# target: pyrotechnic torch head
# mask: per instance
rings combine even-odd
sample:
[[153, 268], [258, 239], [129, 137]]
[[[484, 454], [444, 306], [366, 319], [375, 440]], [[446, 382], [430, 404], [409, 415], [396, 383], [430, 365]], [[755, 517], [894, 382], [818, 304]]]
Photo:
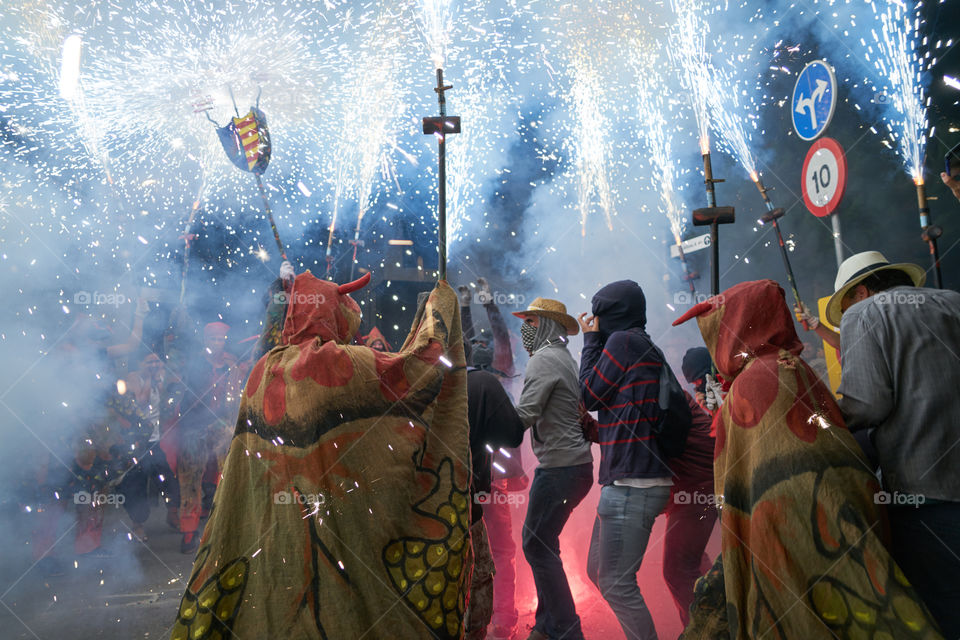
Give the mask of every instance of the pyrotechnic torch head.
[[723, 179], [718, 179], [714, 177], [712, 170], [712, 162], [709, 147], [704, 150], [702, 148], [702, 157], [704, 172], [704, 180], [708, 190], [713, 190], [713, 185], [716, 183], [720, 183], [726, 181]]
[[755, 171], [751, 171], [750, 174], [751, 178], [758, 189], [764, 201], [768, 205], [768, 209], [772, 207], [768, 193], [768, 189], [764, 185], [761, 180], [758, 173]]
[[706, 132], [699, 137], [699, 145], [702, 156], [705, 156], [704, 160], [705, 164], [710, 162], [710, 143], [709, 136]]
[[922, 176], [914, 176], [914, 180], [916, 187], [918, 207], [922, 228], [927, 228], [929, 224], [929, 208], [925, 188]]
[[728, 206], [723, 207], [712, 207], [697, 209], [693, 211], [693, 226], [707, 226], [714, 223], [721, 224], [729, 224], [735, 222], [735, 211], [734, 207]]
[[701, 148], [705, 178], [708, 182], [708, 183], [712, 181], [713, 177], [712, 172], [712, 161], [710, 152], [708, 147], [705, 151]]
[[785, 210], [782, 208], [777, 208], [770, 211], [764, 215], [760, 217], [761, 224], [766, 224], [772, 222], [774, 222], [785, 215]]

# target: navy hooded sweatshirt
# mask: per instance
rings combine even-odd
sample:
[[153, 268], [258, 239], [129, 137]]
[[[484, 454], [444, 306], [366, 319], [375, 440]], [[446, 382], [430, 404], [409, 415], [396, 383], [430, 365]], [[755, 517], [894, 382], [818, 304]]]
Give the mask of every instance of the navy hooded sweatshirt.
[[599, 318], [598, 331], [585, 333], [579, 376], [582, 399], [587, 410], [598, 412], [601, 459], [599, 473], [599, 483], [604, 486], [626, 478], [660, 478], [672, 475], [656, 445], [651, 428], [658, 414], [659, 375], [663, 362], [646, 331], [646, 307], [644, 293], [636, 282], [625, 280], [612, 283], [599, 290], [592, 299], [592, 313]]

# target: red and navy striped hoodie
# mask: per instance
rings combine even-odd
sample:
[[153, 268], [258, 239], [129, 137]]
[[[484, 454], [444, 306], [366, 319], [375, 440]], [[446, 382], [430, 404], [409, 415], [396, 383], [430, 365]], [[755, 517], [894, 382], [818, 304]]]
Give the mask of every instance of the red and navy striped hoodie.
[[624, 478], [651, 478], [668, 477], [672, 475], [657, 447], [651, 428], [658, 414], [659, 376], [662, 362], [644, 329], [632, 328], [627, 330], [614, 332], [605, 342], [600, 332], [585, 333], [579, 378], [582, 398], [587, 410], [598, 412], [601, 459], [598, 480], [602, 486]]
[[592, 297], [592, 312], [598, 319], [598, 331], [585, 333], [579, 377], [582, 399], [587, 409], [598, 411], [601, 458], [599, 481], [602, 486], [626, 478], [660, 478], [672, 475], [657, 447], [651, 429], [658, 412], [657, 403], [662, 360], [645, 330], [646, 320], [645, 297], [640, 286], [630, 279], [609, 283]]

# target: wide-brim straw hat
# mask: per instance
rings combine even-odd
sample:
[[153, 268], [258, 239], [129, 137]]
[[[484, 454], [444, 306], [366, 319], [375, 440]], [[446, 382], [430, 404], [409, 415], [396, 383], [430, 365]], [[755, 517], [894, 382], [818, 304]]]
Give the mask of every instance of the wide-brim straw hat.
[[842, 315], [841, 302], [848, 292], [859, 284], [870, 275], [884, 270], [899, 270], [908, 275], [918, 288], [925, 283], [926, 275], [924, 269], [916, 264], [908, 263], [901, 263], [891, 264], [879, 251], [867, 251], [850, 256], [840, 265], [835, 282], [835, 292], [828, 301], [825, 312], [826, 318], [834, 327], [839, 327]]
[[566, 306], [559, 301], [540, 297], [537, 297], [525, 311], [512, 312], [514, 316], [521, 318], [532, 315], [551, 319], [561, 324], [566, 330], [569, 335], [576, 335], [579, 331], [579, 325], [577, 321], [567, 313]]

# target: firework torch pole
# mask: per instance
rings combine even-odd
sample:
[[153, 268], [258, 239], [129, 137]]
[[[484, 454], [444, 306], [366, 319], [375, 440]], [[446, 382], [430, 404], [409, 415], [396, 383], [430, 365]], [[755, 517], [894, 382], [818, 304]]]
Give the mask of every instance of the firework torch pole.
[[438, 237], [439, 257], [438, 280], [446, 280], [447, 255], [446, 211], [445, 140], [446, 135], [460, 133], [460, 118], [455, 116], [446, 117], [445, 91], [451, 89], [453, 85], [443, 85], [443, 70], [439, 67], [436, 71], [437, 85], [434, 90], [438, 95], [440, 116], [436, 118], [428, 117], [423, 118], [423, 134], [428, 135], [434, 135], [438, 138], [439, 152], [438, 224]]
[[284, 261], [288, 260], [275, 223], [265, 188], [263, 184], [261, 176], [259, 174], [255, 174], [257, 183], [263, 202], [265, 210], [267, 214], [269, 223], [276, 243], [281, 256]]
[[353, 254], [351, 264], [350, 281], [354, 281], [354, 276], [355, 268], [357, 263], [358, 247], [364, 244], [359, 238], [360, 230], [359, 220], [355, 232], [355, 236], [351, 243], [353, 246]]
[[[438, 220], [439, 224], [438, 235], [439, 258], [438, 279], [446, 281], [447, 251], [446, 214], [446, 196], [445, 192], [446, 184], [445, 170], [446, 166], [445, 155], [445, 132], [441, 131], [438, 140], [439, 187], [438, 192]], [[438, 95], [439, 111], [441, 122], [446, 115], [445, 100], [445, 90], [453, 86], [446, 87], [443, 83], [443, 69], [437, 69], [437, 84], [436, 91]]]
[[190, 231], [196, 214], [200, 207], [200, 200], [199, 197], [194, 202], [185, 225], [183, 234], [180, 238], [184, 240], [184, 253], [181, 276], [181, 284], [179, 298], [179, 304], [182, 305], [185, 299], [186, 279], [188, 274], [191, 243], [195, 236]]
[[[755, 184], [760, 192], [766, 206], [768, 213], [761, 217], [761, 222], [765, 224], [772, 222], [777, 238], [781, 254], [787, 274], [788, 280], [793, 296], [799, 308], [801, 301], [795, 279], [780, 228], [777, 220], [785, 215], [785, 210], [782, 208], [774, 208], [766, 189], [758, 175], [754, 177]], [[798, 312], [796, 315], [797, 319], [806, 331], [808, 328], [808, 323], [802, 319], [802, 315]]]
[[711, 156], [709, 149], [707, 149], [702, 155], [705, 179], [705, 185], [708, 207], [716, 207], [716, 200], [714, 182], [723, 182], [722, 179], [713, 179]]
[[719, 295], [719, 265], [718, 230], [719, 224], [735, 223], [735, 212], [734, 207], [717, 207], [714, 189], [714, 183], [724, 181], [713, 177], [709, 148], [703, 148], [702, 152], [705, 181], [708, 203], [708, 208], [693, 210], [693, 226], [710, 226], [711, 248], [711, 295]]
[[939, 226], [930, 224], [929, 215], [930, 211], [925, 190], [925, 185], [922, 178], [915, 180], [920, 218], [922, 229], [922, 239], [928, 243], [936, 287], [942, 289], [942, 278], [940, 264], [940, 259], [937, 240], [942, 234], [942, 230]]

